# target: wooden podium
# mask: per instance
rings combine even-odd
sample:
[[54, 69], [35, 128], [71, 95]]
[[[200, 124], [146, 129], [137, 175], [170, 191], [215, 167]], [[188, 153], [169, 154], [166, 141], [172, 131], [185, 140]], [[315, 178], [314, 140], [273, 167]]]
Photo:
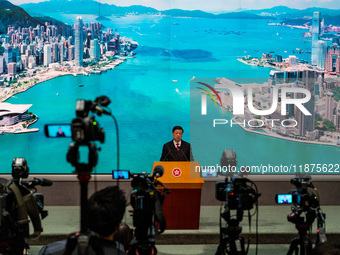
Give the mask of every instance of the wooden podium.
[[163, 210], [166, 221], [166, 229], [199, 229], [201, 197], [201, 191], [204, 181], [200, 176], [200, 171], [196, 172], [196, 167], [200, 167], [198, 162], [188, 162], [164, 161], [162, 162], [155, 162], [153, 168], [158, 165], [162, 165], [164, 168], [164, 173], [162, 177], [158, 178], [166, 187], [170, 189], [171, 193], [166, 195], [163, 206]]

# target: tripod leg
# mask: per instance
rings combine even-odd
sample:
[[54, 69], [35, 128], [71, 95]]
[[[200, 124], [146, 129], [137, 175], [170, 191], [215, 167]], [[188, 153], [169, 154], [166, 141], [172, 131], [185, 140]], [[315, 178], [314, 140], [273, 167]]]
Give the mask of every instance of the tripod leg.
[[225, 251], [227, 242], [225, 239], [222, 239], [219, 245], [215, 254], [216, 255], [225, 255]]
[[292, 255], [295, 250], [295, 255], [298, 255], [299, 248], [298, 247], [299, 243], [299, 239], [295, 238], [294, 238], [290, 245], [289, 251], [288, 251], [287, 255]]
[[312, 255], [313, 252], [312, 245], [311, 241], [307, 238], [302, 238], [300, 241], [300, 246], [301, 248], [300, 255]]
[[305, 244], [306, 246], [305, 245], [306, 249], [305, 247], [306, 251], [306, 255], [311, 255], [313, 254], [313, 250], [311, 241], [310, 240], [306, 238]]

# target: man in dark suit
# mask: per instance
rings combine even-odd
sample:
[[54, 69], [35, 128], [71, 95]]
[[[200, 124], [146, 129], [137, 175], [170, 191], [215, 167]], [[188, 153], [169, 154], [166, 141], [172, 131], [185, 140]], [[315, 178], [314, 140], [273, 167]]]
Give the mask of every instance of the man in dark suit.
[[188, 143], [182, 140], [183, 130], [183, 128], [179, 126], [175, 126], [172, 131], [172, 134], [174, 138], [173, 140], [165, 144], [164, 144], [160, 161], [194, 161], [191, 149], [190, 143]]

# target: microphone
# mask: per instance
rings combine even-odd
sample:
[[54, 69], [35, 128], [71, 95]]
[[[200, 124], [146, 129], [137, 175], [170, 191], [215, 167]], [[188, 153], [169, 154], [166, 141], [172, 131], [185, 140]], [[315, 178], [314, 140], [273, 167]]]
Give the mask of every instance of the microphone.
[[171, 151], [171, 150], [168, 146], [168, 144], [166, 144], [166, 148], [168, 149], [168, 152], [165, 157], [161, 157], [160, 161], [165, 161], [170, 153]]
[[35, 184], [33, 185], [48, 186], [52, 186], [53, 182], [53, 181], [47, 179], [41, 178], [34, 178], [34, 180], [32, 182]]
[[186, 161], [189, 161], [185, 154], [181, 148], [180, 146], [179, 148], [179, 152], [180, 150], [186, 159]]
[[47, 179], [41, 178], [35, 178], [31, 181], [22, 181], [21, 184], [23, 184], [26, 188], [30, 189], [35, 187], [36, 185], [45, 186], [50, 186], [54, 183], [52, 181]]
[[158, 178], [162, 176], [163, 176], [164, 172], [164, 170], [163, 166], [159, 165], [157, 165], [153, 170], [153, 177]]

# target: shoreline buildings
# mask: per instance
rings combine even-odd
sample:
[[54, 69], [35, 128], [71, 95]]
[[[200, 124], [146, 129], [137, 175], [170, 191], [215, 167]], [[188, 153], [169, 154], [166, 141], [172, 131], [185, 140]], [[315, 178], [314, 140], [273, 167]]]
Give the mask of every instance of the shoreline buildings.
[[[60, 26], [52, 25], [47, 22], [43, 26], [37, 25], [35, 28], [31, 27], [26, 28], [9, 26], [7, 30], [7, 35], [1, 37], [2, 45], [4, 48], [4, 52], [0, 59], [0, 75], [9, 81], [13, 80], [19, 72], [29, 69], [44, 66], [47, 68], [52, 67], [66, 67], [64, 69], [70, 71], [75, 67], [81, 68], [89, 65], [93, 65], [107, 55], [111, 57], [117, 55], [124, 54], [136, 48], [138, 44], [124, 37], [120, 37], [119, 33], [115, 32], [110, 28], [104, 32], [101, 23], [96, 23], [84, 24], [81, 17], [77, 17], [76, 23], [72, 26], [64, 24]], [[1, 82], [0, 86], [4, 85]]]
[[0, 115], [0, 127], [15, 125], [15, 124], [29, 120], [33, 118], [28, 112], [28, 109], [33, 105], [31, 104], [16, 104], [4, 103], [0, 103], [0, 110], [1, 108]]

